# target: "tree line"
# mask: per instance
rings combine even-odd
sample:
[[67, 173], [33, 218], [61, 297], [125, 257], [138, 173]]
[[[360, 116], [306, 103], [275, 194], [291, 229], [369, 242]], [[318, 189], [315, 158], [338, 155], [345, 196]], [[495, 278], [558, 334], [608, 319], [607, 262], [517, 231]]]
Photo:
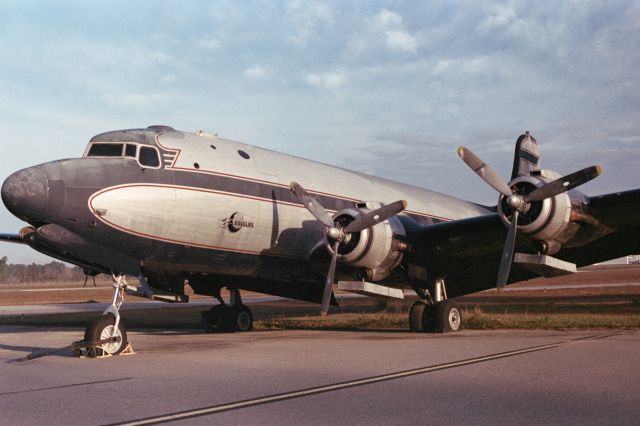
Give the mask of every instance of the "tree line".
[[8, 258], [5, 256], [0, 259], [0, 284], [11, 283], [52, 282], [73, 281], [84, 280], [85, 275], [81, 267], [72, 266], [68, 266], [62, 262], [55, 261], [45, 264], [39, 264], [33, 263], [28, 265], [24, 264], [12, 264], [8, 263]]

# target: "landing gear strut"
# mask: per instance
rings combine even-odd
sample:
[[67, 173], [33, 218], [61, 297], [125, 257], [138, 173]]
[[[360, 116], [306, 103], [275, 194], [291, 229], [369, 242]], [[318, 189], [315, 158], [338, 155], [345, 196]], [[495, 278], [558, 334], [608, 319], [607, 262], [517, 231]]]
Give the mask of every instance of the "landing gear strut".
[[416, 289], [416, 293], [421, 297], [421, 300], [415, 302], [411, 308], [409, 316], [409, 324], [411, 332], [436, 332], [440, 333], [453, 332], [460, 330], [462, 326], [462, 314], [460, 309], [455, 301], [447, 299], [446, 289], [444, 280], [437, 280], [433, 287], [433, 297], [432, 292], [421, 289]]
[[128, 347], [128, 343], [126, 331], [121, 321], [119, 310], [124, 300], [124, 293], [127, 286], [125, 276], [121, 274], [117, 276], [112, 273], [114, 290], [111, 304], [100, 317], [89, 323], [85, 331], [84, 341], [90, 342], [109, 341], [98, 346], [87, 347], [87, 356], [92, 357], [107, 355], [116, 355], [121, 353]]
[[209, 310], [201, 313], [202, 321], [205, 327], [205, 330], [209, 332], [213, 331], [222, 332], [250, 331], [253, 326], [253, 318], [250, 309], [242, 303], [241, 295], [238, 289], [232, 288], [230, 291], [230, 301], [228, 305], [221, 296], [219, 289], [215, 296], [219, 304], [213, 307]]

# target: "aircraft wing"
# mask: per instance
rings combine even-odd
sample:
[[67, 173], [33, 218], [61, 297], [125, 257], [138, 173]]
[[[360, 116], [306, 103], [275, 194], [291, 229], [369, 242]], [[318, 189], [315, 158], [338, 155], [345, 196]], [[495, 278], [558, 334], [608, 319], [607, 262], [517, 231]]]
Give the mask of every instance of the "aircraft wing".
[[22, 239], [20, 235], [16, 234], [12, 234], [0, 233], [0, 242], [8, 242], [20, 244], [26, 244], [24, 240]]
[[[439, 223], [423, 227], [419, 233], [414, 233], [411, 243], [414, 262], [426, 266], [429, 276], [446, 276], [448, 296], [453, 297], [487, 289], [495, 288], [502, 252], [507, 234], [507, 230], [497, 213], [465, 219]], [[580, 235], [589, 234], [593, 235], [590, 242], [583, 244], [573, 244], [570, 240], [554, 257], [573, 263], [580, 267], [621, 257], [633, 253], [640, 253], [640, 189], [625, 192], [609, 194], [590, 198], [587, 213], [591, 223], [581, 223], [582, 230]], [[513, 264], [508, 283], [531, 279], [539, 276], [517, 264]], [[536, 251], [536, 242], [520, 232], [516, 240], [515, 252], [533, 253]]]

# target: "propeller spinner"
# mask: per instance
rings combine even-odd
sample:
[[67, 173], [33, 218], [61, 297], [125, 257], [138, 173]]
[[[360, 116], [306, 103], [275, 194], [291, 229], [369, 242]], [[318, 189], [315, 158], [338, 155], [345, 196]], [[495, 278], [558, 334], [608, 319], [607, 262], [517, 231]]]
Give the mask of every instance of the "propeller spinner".
[[332, 257], [325, 284], [322, 301], [321, 314], [325, 316], [328, 312], [332, 294], [332, 287], [334, 280], [338, 254], [340, 244], [346, 241], [349, 234], [361, 231], [376, 225], [403, 211], [407, 206], [407, 202], [402, 200], [383, 206], [380, 208], [357, 217], [354, 221], [343, 227], [338, 224], [315, 197], [311, 195], [300, 185], [296, 182], [291, 182], [290, 187], [296, 197], [318, 221], [324, 225], [327, 229], [327, 236], [334, 241], [332, 249]]
[[532, 202], [541, 201], [554, 197], [589, 181], [595, 178], [601, 174], [602, 168], [598, 165], [589, 167], [547, 183], [526, 194], [520, 194], [508, 184], [490, 167], [470, 150], [464, 147], [460, 147], [457, 152], [461, 159], [482, 179], [489, 185], [505, 197], [506, 204], [514, 210], [502, 255], [498, 274], [497, 285], [499, 289], [503, 288], [507, 283], [514, 253], [519, 215], [527, 213]]

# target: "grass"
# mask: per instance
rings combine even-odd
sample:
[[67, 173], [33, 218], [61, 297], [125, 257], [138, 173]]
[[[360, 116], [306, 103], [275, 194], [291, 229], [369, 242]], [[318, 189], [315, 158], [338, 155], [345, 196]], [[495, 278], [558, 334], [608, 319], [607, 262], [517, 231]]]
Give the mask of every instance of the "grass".
[[[467, 329], [553, 329], [557, 330], [605, 328], [614, 329], [640, 329], [640, 287], [612, 288], [562, 291], [515, 292], [511, 294], [483, 293], [457, 299], [463, 312], [463, 326]], [[331, 314], [326, 317], [318, 316], [318, 305], [286, 300], [250, 305], [254, 315], [256, 330], [284, 330], [288, 329], [329, 330], [408, 330], [408, 313], [413, 300], [392, 301], [364, 298], [344, 299], [341, 308], [332, 308]], [[200, 314], [207, 307], [188, 305], [169, 305], [163, 309], [122, 311], [123, 320], [128, 329], [202, 329]], [[23, 315], [0, 316], [0, 325], [65, 326], [83, 327], [100, 312], [81, 312], [46, 315]]]

